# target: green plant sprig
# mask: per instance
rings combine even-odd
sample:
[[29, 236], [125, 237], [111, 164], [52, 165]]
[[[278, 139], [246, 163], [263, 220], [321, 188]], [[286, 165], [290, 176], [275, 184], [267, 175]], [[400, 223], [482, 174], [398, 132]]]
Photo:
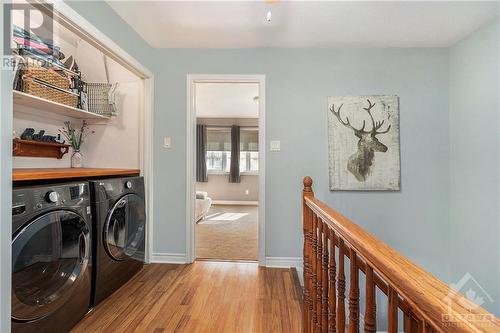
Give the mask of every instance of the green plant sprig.
[[90, 134], [96, 133], [92, 129], [91, 131], [85, 119], [83, 120], [82, 125], [80, 129], [75, 129], [70, 121], [65, 121], [62, 129], [59, 129], [59, 132], [67, 139], [69, 144], [76, 150], [80, 150], [81, 147], [84, 142], [86, 137]]

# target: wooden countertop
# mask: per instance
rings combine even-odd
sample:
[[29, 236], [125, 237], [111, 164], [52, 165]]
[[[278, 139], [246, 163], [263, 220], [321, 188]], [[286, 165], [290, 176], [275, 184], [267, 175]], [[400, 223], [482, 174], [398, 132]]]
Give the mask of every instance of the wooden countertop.
[[141, 174], [139, 169], [122, 169], [100, 168], [14, 168], [12, 177], [13, 181], [26, 181], [49, 180], [65, 179], [84, 178], [89, 178], [113, 176], [128, 176]]

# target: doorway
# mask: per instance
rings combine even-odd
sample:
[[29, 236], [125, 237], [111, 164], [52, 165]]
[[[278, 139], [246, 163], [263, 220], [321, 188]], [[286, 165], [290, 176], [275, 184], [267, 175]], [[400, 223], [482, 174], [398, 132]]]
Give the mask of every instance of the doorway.
[[265, 265], [265, 207], [265, 155], [265, 100], [264, 75], [188, 75], [188, 119], [187, 124], [188, 161], [186, 210], [187, 252], [186, 261], [206, 260], [258, 261], [261, 265]]

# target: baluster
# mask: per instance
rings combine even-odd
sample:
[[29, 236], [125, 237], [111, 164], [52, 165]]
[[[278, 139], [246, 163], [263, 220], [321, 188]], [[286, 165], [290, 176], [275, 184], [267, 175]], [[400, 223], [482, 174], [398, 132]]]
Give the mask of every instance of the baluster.
[[350, 281], [349, 304], [349, 333], [359, 333], [359, 273], [357, 265], [357, 254], [351, 247], [350, 252]]
[[311, 294], [310, 294], [312, 282], [311, 273], [312, 275], [311, 266], [312, 228], [312, 221], [313, 213], [311, 209], [307, 206], [305, 198], [310, 197], [314, 197], [314, 193], [312, 189], [312, 179], [306, 176], [303, 180], [303, 218], [304, 240], [304, 254], [303, 252], [304, 260], [304, 293], [303, 316], [303, 329], [305, 333], [311, 333], [312, 309]]
[[304, 247], [303, 251], [304, 263], [304, 270], [303, 274], [304, 278], [304, 293], [303, 316], [303, 327], [305, 333], [310, 333], [311, 309], [312, 304], [310, 298], [310, 276], [311, 274], [310, 255], [311, 231], [310, 233], [311, 225], [312, 213], [308, 206], [304, 204], [303, 220], [304, 240]]
[[418, 320], [418, 333], [426, 333], [425, 331], [425, 327], [426, 325], [424, 320]]
[[317, 285], [316, 292], [317, 314], [318, 321], [317, 323], [316, 332], [321, 332], [322, 320], [322, 240], [323, 222], [318, 218], [318, 227], [317, 250], [317, 255], [316, 259], [317, 271]]
[[311, 252], [312, 272], [311, 299], [312, 307], [312, 332], [316, 332], [317, 322], [318, 324], [317, 311], [316, 295], [317, 285], [317, 267], [316, 263], [317, 251], [317, 218], [316, 214], [313, 214], [312, 223], [312, 247], [311, 245], [312, 253]]
[[376, 296], [373, 272], [373, 268], [366, 264], [366, 302], [364, 323], [364, 327], [365, 333], [376, 333]]
[[419, 324], [410, 311], [404, 313], [404, 332], [407, 333], [419, 333]]
[[339, 260], [338, 264], [339, 268], [338, 277], [338, 295], [337, 300], [338, 298], [337, 311], [337, 328], [339, 333], [345, 333], [345, 284], [344, 261], [344, 242], [339, 236], [339, 241], [338, 245], [339, 251]]
[[327, 332], [328, 326], [328, 266], [329, 262], [328, 243], [328, 227], [326, 223], [323, 223], [323, 258], [322, 256], [323, 261], [322, 272], [322, 312], [323, 310], [322, 317], [322, 332]]
[[422, 323], [422, 332], [425, 333], [433, 333], [434, 331], [430, 325], [424, 321]]
[[398, 296], [396, 291], [390, 286], [388, 286], [388, 333], [398, 333]]
[[336, 269], [335, 246], [335, 234], [332, 228], [329, 232], [330, 244], [329, 272], [329, 306], [328, 319], [329, 324], [328, 333], [336, 333], [336, 288]]

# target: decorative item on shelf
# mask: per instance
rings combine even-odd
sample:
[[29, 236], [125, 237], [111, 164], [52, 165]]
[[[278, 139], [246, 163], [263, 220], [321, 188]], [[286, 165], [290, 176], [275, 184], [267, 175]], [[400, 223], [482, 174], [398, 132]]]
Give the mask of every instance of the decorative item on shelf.
[[78, 149], [74, 149], [74, 151], [71, 157], [71, 167], [74, 168], [79, 168], [83, 167], [83, 157], [79, 150]]
[[35, 131], [33, 128], [26, 128], [23, 132], [20, 137], [23, 140], [33, 140], [33, 136]]
[[20, 138], [13, 138], [13, 156], [36, 157], [45, 157], [61, 159], [69, 150], [69, 145], [65, 144], [65, 142], [60, 142], [60, 136], [46, 135], [45, 130], [41, 130], [37, 133], [35, 133], [35, 129], [31, 128], [26, 128], [21, 135]]
[[73, 153], [71, 159], [71, 168], [81, 168], [83, 165], [83, 157], [80, 151], [82, 145], [86, 137], [90, 134], [95, 133], [95, 131], [91, 130], [85, 120], [84, 120], [80, 129], [75, 129], [69, 120], [64, 123], [64, 127], [58, 131], [66, 138], [73, 149]]
[[44, 157], [61, 159], [64, 154], [68, 153], [69, 149], [69, 145], [65, 144], [28, 140], [24, 140], [17, 138], [13, 140], [13, 156], [28, 157]]
[[35, 133], [35, 129], [31, 128], [26, 128], [23, 132], [20, 137], [20, 139], [25, 140], [29, 140], [41, 142], [55, 143], [65, 143], [64, 141], [60, 142], [60, 134], [57, 135], [57, 137], [52, 135], [45, 135], [45, 130], [40, 130], [39, 133]]

